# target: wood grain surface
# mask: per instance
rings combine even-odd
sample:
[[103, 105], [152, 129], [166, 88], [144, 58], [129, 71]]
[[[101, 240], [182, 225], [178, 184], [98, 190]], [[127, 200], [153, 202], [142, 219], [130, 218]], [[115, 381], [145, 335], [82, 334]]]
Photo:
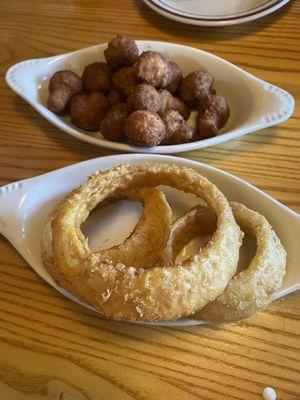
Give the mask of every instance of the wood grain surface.
[[[261, 399], [264, 386], [275, 387], [279, 399], [300, 399], [300, 294], [295, 294], [275, 303], [266, 310], [241, 323], [210, 327], [171, 328], [138, 326], [129, 324], [105, 321], [63, 297], [39, 278], [4, 238], [0, 236], [0, 400], [71, 400], [234, 399]], [[298, 105], [300, 96], [300, 67], [299, 38], [300, 2], [294, 0], [272, 15], [247, 24], [223, 28], [201, 28], [175, 23], [156, 14], [138, 0], [115, 1], [109, 0], [55, 1], [1, 0], [0, 8], [0, 185], [26, 178], [80, 161], [114, 153], [76, 140], [54, 127], [7, 87], [3, 76], [10, 65], [25, 59], [49, 56], [107, 41], [119, 32], [141, 39], [155, 39], [185, 44], [209, 51], [226, 59], [268, 81], [289, 91], [296, 98], [296, 107], [292, 118], [279, 126], [263, 130], [211, 148], [178, 155], [200, 161], [223, 169], [251, 182], [294, 210], [300, 211], [300, 179], [299, 146], [300, 109]]]

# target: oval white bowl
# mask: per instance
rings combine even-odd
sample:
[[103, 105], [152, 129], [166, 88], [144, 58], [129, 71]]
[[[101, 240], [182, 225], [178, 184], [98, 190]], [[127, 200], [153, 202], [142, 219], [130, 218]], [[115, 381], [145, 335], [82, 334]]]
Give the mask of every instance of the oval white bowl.
[[[144, 162], [155, 163], [170, 163], [193, 168], [208, 178], [220, 188], [228, 199], [240, 202], [264, 215], [270, 222], [288, 252], [287, 265], [287, 271], [283, 285], [276, 297], [279, 298], [300, 289], [299, 248], [300, 224], [300, 216], [263, 192], [250, 184], [235, 176], [207, 165], [186, 159], [168, 156], [140, 154], [131, 155], [120, 155], [98, 158], [79, 163], [33, 178], [9, 184], [0, 188], [0, 231], [14, 246], [34, 270], [46, 281], [64, 295], [86, 307], [91, 308], [57, 285], [44, 267], [41, 258], [41, 251], [40, 246], [42, 229], [48, 214], [58, 202], [72, 190], [82, 184], [89, 175], [98, 170], [103, 170], [124, 162], [135, 164]], [[128, 224], [136, 222], [137, 216], [133, 209], [130, 215], [123, 212], [116, 213], [109, 221], [103, 221], [102, 230], [107, 230], [107, 236], [114, 245], [120, 238], [120, 232], [125, 232]], [[186, 318], [173, 322], [154, 323], [155, 325], [174, 326], [201, 325], [205, 322]], [[194, 206], [193, 200], [188, 198], [181, 191], [174, 196], [175, 203], [189, 207]], [[105, 244], [105, 237], [101, 231], [101, 221], [97, 221], [101, 239]]]
[[231, 140], [251, 132], [278, 124], [289, 118], [294, 110], [294, 99], [289, 93], [254, 76], [232, 64], [208, 52], [185, 46], [166, 42], [146, 41], [136, 41], [140, 51], [155, 50], [164, 54], [168, 60], [177, 62], [185, 75], [190, 72], [197, 70], [208, 70], [215, 78], [215, 89], [229, 101], [231, 115], [229, 120], [218, 136], [203, 140], [185, 144], [147, 147], [138, 147], [123, 143], [113, 142], [104, 139], [100, 132], [94, 133], [89, 133], [72, 125], [68, 117], [59, 117], [46, 108], [46, 103], [48, 94], [47, 89], [48, 81], [54, 72], [63, 69], [69, 69], [81, 75], [85, 66], [96, 60], [105, 61], [103, 53], [108, 44], [98, 45], [53, 57], [23, 61], [11, 67], [6, 74], [6, 81], [10, 87], [30, 104], [51, 123], [67, 133], [83, 141], [99, 146], [125, 152], [155, 153], [163, 154], [183, 152], [207, 147]]

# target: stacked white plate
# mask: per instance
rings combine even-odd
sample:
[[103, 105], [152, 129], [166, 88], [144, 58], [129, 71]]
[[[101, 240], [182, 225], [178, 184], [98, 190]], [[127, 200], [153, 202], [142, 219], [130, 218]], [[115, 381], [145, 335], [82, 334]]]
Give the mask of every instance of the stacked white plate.
[[275, 11], [287, 3], [290, 0], [207, 0], [143, 0], [148, 6], [158, 13], [170, 19], [187, 24], [202, 26], [219, 26], [239, 24], [254, 20], [262, 17]]

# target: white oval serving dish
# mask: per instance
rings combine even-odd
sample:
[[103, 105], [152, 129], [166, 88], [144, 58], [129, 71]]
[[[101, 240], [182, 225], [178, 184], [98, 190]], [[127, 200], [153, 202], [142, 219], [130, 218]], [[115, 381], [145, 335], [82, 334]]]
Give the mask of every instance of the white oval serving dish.
[[[153, 163], [170, 163], [193, 168], [208, 178], [220, 188], [228, 199], [240, 202], [264, 215], [270, 222], [288, 252], [287, 265], [287, 271], [283, 285], [276, 297], [279, 298], [300, 289], [299, 247], [300, 225], [300, 216], [257, 188], [237, 177], [223, 171], [201, 163], [177, 157], [143, 154], [131, 154], [129, 155], [117, 155], [93, 159], [66, 167], [40, 176], [9, 184], [0, 188], [0, 231], [13, 245], [35, 271], [46, 281], [64, 295], [86, 307], [91, 308], [57, 285], [44, 267], [41, 258], [41, 232], [48, 214], [59, 201], [69, 192], [83, 183], [90, 174], [98, 170], [103, 170], [124, 162], [133, 164], [146, 162]], [[106, 215], [107, 211], [94, 225], [89, 227], [89, 232], [98, 243], [108, 246], [118, 243], [128, 234], [128, 226], [133, 226], [137, 222], [139, 211], [134, 207], [121, 203], [114, 209], [114, 213]], [[193, 200], [182, 192], [177, 191], [171, 198], [172, 206], [180, 210], [194, 206]], [[174, 326], [203, 325], [203, 321], [186, 318], [173, 322], [162, 322], [155, 325]], [[94, 245], [89, 241], [90, 246]]]
[[47, 87], [49, 78], [57, 71], [63, 69], [70, 69], [80, 75], [86, 65], [96, 60], [104, 61], [103, 52], [108, 44], [103, 44], [52, 57], [23, 61], [11, 67], [6, 74], [6, 80], [9, 86], [37, 110], [43, 116], [50, 122], [67, 133], [83, 141], [99, 146], [124, 152], [133, 152], [165, 154], [183, 152], [212, 146], [273, 125], [279, 124], [290, 117], [294, 108], [294, 99], [290, 94], [283, 90], [254, 76], [238, 67], [210, 53], [194, 48], [172, 43], [151, 41], [136, 41], [140, 51], [155, 50], [164, 54], [168, 60], [177, 62], [183, 70], [184, 75], [195, 70], [208, 70], [215, 78], [215, 89], [229, 101], [231, 115], [229, 120], [218, 136], [196, 142], [174, 145], [147, 147], [138, 147], [123, 143], [113, 142], [104, 139], [100, 132], [89, 133], [72, 125], [68, 117], [59, 117], [46, 108], [46, 103], [48, 94]]

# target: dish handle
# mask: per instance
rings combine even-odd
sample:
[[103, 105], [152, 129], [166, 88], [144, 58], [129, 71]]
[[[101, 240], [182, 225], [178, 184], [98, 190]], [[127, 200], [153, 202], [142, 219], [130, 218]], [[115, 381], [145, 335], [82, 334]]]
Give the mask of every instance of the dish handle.
[[20, 243], [21, 245], [23, 239], [22, 234], [22, 220], [20, 220], [20, 209], [27, 197], [26, 192], [24, 189], [24, 181], [19, 181], [0, 187], [0, 233], [8, 239], [14, 246], [18, 248]]
[[295, 101], [293, 97], [286, 91], [280, 88], [266, 82], [262, 82], [263, 95], [259, 97], [261, 103], [259, 108], [264, 111], [263, 122], [268, 125], [273, 125], [282, 122], [287, 119], [291, 116], [294, 110]]

